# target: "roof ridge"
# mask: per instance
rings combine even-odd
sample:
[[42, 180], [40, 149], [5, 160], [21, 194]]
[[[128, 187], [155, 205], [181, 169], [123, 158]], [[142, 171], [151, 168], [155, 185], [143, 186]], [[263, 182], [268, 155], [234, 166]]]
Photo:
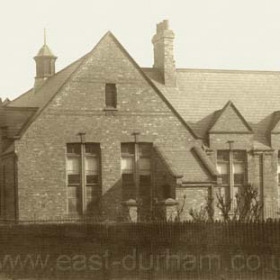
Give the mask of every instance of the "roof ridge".
[[[229, 69], [203, 68], [176, 68], [176, 71], [179, 72], [199, 72], [206, 73], [204, 72], [223, 73], [238, 73], [257, 74], [280, 74], [280, 70], [257, 70], [251, 69], [253, 70], [247, 69]], [[145, 71], [158, 71], [157, 69], [153, 67], [141, 66], [141, 69]]]
[[[223, 73], [237, 73], [258, 74], [280, 74], [280, 70], [276, 71], [278, 70], [255, 70], [229, 69], [219, 69], [197, 68], [176, 68], [176, 71], [179, 72], [200, 72], [204, 73], [204, 72]], [[153, 68], [143, 68], [148, 70]]]
[[[105, 36], [110, 35], [120, 48], [130, 60], [138, 70], [140, 73], [144, 78], [152, 87], [159, 95], [161, 98], [176, 116], [181, 122], [188, 130], [192, 135], [194, 138], [198, 139], [199, 137], [178, 112], [175, 108], [169, 101], [161, 91], [154, 83], [145, 73], [142, 69], [131, 56], [127, 51], [121, 44], [113, 34], [112, 32], [108, 31], [102, 38], [99, 42], [105, 37]], [[97, 43], [96, 47], [98, 45]]]

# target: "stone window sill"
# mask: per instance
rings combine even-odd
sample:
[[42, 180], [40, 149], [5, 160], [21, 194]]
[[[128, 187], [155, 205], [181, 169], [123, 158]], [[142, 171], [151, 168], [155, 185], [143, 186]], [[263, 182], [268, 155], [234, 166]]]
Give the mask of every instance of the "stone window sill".
[[113, 107], [106, 107], [102, 110], [105, 111], [118, 111], [118, 109]]

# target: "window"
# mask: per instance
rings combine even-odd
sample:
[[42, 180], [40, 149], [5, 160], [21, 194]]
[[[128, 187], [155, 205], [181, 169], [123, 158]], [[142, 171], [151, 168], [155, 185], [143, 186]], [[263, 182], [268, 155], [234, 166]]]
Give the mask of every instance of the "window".
[[151, 183], [152, 185], [151, 176], [151, 169], [152, 171], [151, 164], [151, 150], [152, 146], [149, 144], [140, 144], [139, 147], [139, 162], [138, 166], [139, 180], [139, 193], [140, 197], [147, 198], [149, 198], [151, 193]]
[[93, 211], [93, 206], [97, 204], [99, 196], [100, 188], [100, 173], [99, 169], [100, 155], [100, 149], [99, 145], [91, 143], [72, 143], [67, 145], [67, 175], [68, 197], [68, 212], [71, 214], [76, 214], [89, 213]]
[[110, 83], [105, 85], [105, 102], [106, 108], [116, 108], [117, 106], [117, 94], [116, 85], [114, 84], [110, 84]]
[[121, 145], [121, 166], [122, 176], [123, 196], [124, 200], [133, 199], [139, 197], [144, 199], [150, 197], [152, 181], [151, 178], [152, 169], [151, 165], [152, 157], [152, 145], [148, 143], [125, 143]]
[[245, 169], [246, 159], [246, 155], [245, 151], [225, 150], [218, 150], [217, 153], [217, 169], [221, 176], [222, 182], [222, 188], [221, 192], [228, 202], [231, 198], [235, 202], [236, 195], [245, 183], [246, 174]]
[[134, 144], [129, 143], [127, 144], [122, 144], [121, 147], [121, 161], [122, 179], [122, 183], [124, 200], [132, 199], [136, 199], [136, 194], [135, 177], [135, 151]]
[[224, 185], [229, 185], [229, 155], [228, 151], [218, 151], [217, 156], [217, 166], [218, 170], [221, 175], [222, 183]]
[[233, 166], [234, 182], [234, 186], [237, 187], [243, 186], [245, 182], [245, 153], [241, 151], [233, 151]]
[[163, 199], [166, 199], [171, 198], [171, 188], [169, 184], [166, 184], [162, 185], [162, 195]]

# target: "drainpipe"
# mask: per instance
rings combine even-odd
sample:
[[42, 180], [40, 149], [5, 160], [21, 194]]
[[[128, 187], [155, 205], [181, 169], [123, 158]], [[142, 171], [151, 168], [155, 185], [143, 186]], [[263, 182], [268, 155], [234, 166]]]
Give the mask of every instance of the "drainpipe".
[[[233, 142], [232, 140], [227, 142], [229, 145], [229, 198], [233, 203], [234, 201], [234, 177], [233, 160], [233, 152], [232, 154], [233, 149], [233, 145], [234, 141]], [[231, 205], [233, 211], [234, 206], [232, 202]]]
[[134, 145], [135, 149], [134, 160], [134, 180], [136, 191], [136, 201], [138, 202], [140, 198], [139, 187], [139, 170], [138, 166], [139, 158], [139, 150], [138, 141], [138, 137], [140, 134], [140, 132], [135, 132], [131, 134], [134, 136]]
[[19, 214], [18, 193], [18, 158], [15, 152], [13, 157], [14, 161], [14, 191], [15, 207], [15, 222], [17, 223], [19, 218]]
[[80, 171], [81, 181], [80, 179], [81, 185], [81, 189], [82, 207], [82, 214], [85, 214], [86, 212], [86, 193], [85, 179], [85, 137], [86, 133], [84, 132], [77, 133], [79, 134], [77, 135], [80, 136], [81, 150], [81, 156]]
[[260, 166], [260, 199], [263, 206], [262, 205], [261, 214], [263, 220], [265, 213], [265, 208], [264, 210], [265, 205], [264, 200], [264, 174], [265, 176], [264, 170], [264, 166], [265, 156], [263, 152], [260, 155], [260, 162], [259, 160]]

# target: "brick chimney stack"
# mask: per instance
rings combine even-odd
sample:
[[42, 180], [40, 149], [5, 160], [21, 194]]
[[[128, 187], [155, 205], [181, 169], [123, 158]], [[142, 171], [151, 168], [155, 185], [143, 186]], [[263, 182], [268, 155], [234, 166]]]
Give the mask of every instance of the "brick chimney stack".
[[173, 52], [173, 43], [175, 36], [172, 30], [169, 29], [169, 24], [168, 20], [165, 20], [157, 24], [157, 28], [156, 33], [153, 37], [152, 42], [154, 46], [154, 63], [153, 67], [159, 70], [162, 74], [163, 80], [165, 85], [169, 87], [176, 87], [176, 70]]

